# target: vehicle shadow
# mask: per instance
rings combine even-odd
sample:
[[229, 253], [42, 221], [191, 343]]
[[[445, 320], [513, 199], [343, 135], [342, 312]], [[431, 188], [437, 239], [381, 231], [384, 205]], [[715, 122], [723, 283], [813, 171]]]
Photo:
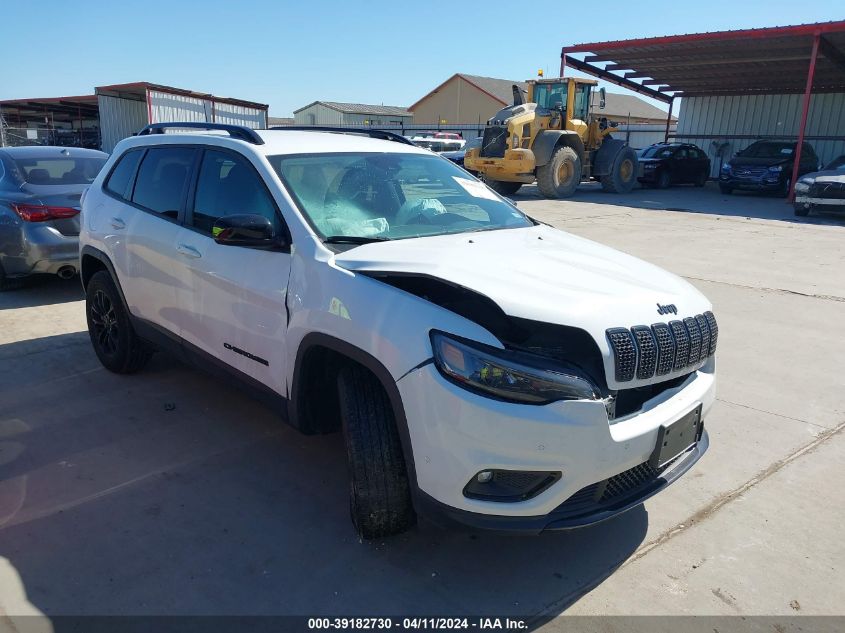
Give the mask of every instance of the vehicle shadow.
[[[784, 198], [771, 195], [737, 191], [729, 195], [720, 193], [717, 183], [711, 182], [701, 188], [688, 185], [678, 185], [665, 189], [646, 188], [637, 186], [627, 194], [614, 194], [603, 191], [599, 183], [581, 183], [574, 196], [561, 202], [572, 202], [654, 210], [662, 210], [781, 221], [793, 223], [827, 225], [845, 225], [845, 213], [827, 213], [815, 212], [809, 217], [794, 216], [793, 206]], [[536, 185], [524, 186], [511, 198], [517, 202], [523, 201], [544, 200]]]
[[79, 277], [75, 276], [66, 280], [54, 275], [36, 275], [27, 278], [23, 281], [21, 287], [0, 292], [0, 310], [59, 304], [81, 300], [84, 296]]
[[45, 614], [244, 614], [353, 615], [452, 614], [544, 616], [557, 614], [613, 573], [642, 543], [649, 522], [642, 506], [593, 528], [523, 537], [441, 530], [424, 522], [402, 535], [376, 542], [360, 542], [349, 521], [345, 453], [341, 435], [303, 436], [280, 421], [279, 415], [245, 396], [235, 386], [190, 369], [161, 353], [137, 376], [118, 376], [100, 369], [81, 332], [54, 337], [41, 353], [28, 353], [30, 341], [0, 346], [0, 375], [12, 369], [39, 379], [0, 384], [0, 551], [18, 571], [30, 603]]

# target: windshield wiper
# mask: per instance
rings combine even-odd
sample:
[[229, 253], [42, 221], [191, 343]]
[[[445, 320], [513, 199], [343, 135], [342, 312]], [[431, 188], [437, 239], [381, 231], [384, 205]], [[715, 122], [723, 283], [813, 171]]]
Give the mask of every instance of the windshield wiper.
[[363, 244], [375, 242], [389, 241], [390, 238], [374, 236], [356, 236], [334, 235], [326, 237], [323, 241], [324, 243], [337, 244], [342, 244], [346, 243], [351, 244]]

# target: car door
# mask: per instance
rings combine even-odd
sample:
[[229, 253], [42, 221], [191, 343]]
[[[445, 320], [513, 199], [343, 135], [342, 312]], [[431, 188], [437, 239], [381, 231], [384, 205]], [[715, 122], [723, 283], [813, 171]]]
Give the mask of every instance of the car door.
[[175, 243], [183, 276], [178, 299], [182, 315], [180, 335], [188, 344], [220, 360], [282, 395], [286, 395], [285, 379], [287, 314], [285, 304], [290, 268], [289, 246], [268, 249], [218, 244], [213, 238], [213, 225], [218, 218], [236, 214], [258, 214], [271, 219], [276, 234], [287, 236], [287, 231], [279, 211], [264, 181], [248, 159], [234, 152], [220, 148], [206, 148], [201, 157], [185, 221]]
[[188, 189], [189, 178], [197, 156], [197, 149], [172, 145], [150, 147], [145, 152], [137, 169], [128, 203], [123, 204], [111, 214], [108, 221], [118, 241], [122, 238], [123, 245], [117, 259], [118, 275], [129, 309], [134, 315], [176, 334], [179, 329], [176, 301], [177, 287], [180, 282], [177, 267], [182, 263], [176, 256], [175, 245]]
[[690, 164], [690, 159], [688, 149], [685, 147], [680, 147], [673, 155], [672, 164], [672, 181], [676, 183], [686, 182], [689, 180]]
[[710, 163], [705, 153], [699, 147], [690, 147], [691, 164], [691, 168], [689, 176], [690, 181], [697, 182], [701, 174], [704, 173], [706, 178], [709, 177]]

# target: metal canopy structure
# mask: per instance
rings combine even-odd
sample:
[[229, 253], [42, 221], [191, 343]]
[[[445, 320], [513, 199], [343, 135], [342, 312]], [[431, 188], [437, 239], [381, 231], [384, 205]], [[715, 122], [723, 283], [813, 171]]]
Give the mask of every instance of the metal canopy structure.
[[97, 95], [84, 95], [50, 98], [18, 99], [0, 101], [0, 109], [10, 123], [14, 121], [24, 122], [31, 121], [38, 121], [43, 123], [46, 116], [51, 121], [75, 121], [79, 119], [97, 118]]
[[[746, 95], [803, 94], [802, 114], [797, 136], [797, 149], [791, 182], [796, 181], [812, 93], [845, 92], [845, 20], [811, 24], [577, 44], [563, 47], [561, 54], [561, 77], [567, 66], [669, 104], [670, 117], [674, 99], [680, 97]], [[584, 54], [583, 59], [576, 59], [572, 54]], [[669, 122], [667, 118], [666, 136], [668, 141]]]
[[[815, 41], [819, 40], [812, 86], [813, 92], [845, 92], [845, 21], [802, 25], [670, 36], [580, 44], [562, 47], [561, 75], [568, 66], [667, 103], [676, 97], [726, 95], [804, 93]], [[572, 57], [573, 53], [585, 53], [583, 60]]]

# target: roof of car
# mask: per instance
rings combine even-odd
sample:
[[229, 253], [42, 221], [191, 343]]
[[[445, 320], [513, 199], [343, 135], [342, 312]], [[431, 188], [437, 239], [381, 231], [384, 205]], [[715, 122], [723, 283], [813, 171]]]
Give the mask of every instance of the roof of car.
[[52, 146], [20, 146], [16, 147], [6, 147], [0, 148], [8, 156], [13, 159], [32, 158], [45, 158], [53, 156], [57, 157], [78, 157], [101, 158], [107, 158], [109, 155], [98, 150], [74, 147]]
[[258, 153], [266, 155], [359, 152], [370, 152], [413, 153], [430, 154], [428, 150], [399, 142], [371, 138], [360, 134], [346, 134], [326, 132], [291, 130], [254, 130], [265, 144], [255, 144], [244, 141], [232, 139], [227, 134], [202, 132], [186, 132], [148, 135], [133, 137], [124, 141], [133, 147], [165, 143], [206, 143], [211, 140], [221, 140], [225, 146], [234, 143], [251, 148]]

